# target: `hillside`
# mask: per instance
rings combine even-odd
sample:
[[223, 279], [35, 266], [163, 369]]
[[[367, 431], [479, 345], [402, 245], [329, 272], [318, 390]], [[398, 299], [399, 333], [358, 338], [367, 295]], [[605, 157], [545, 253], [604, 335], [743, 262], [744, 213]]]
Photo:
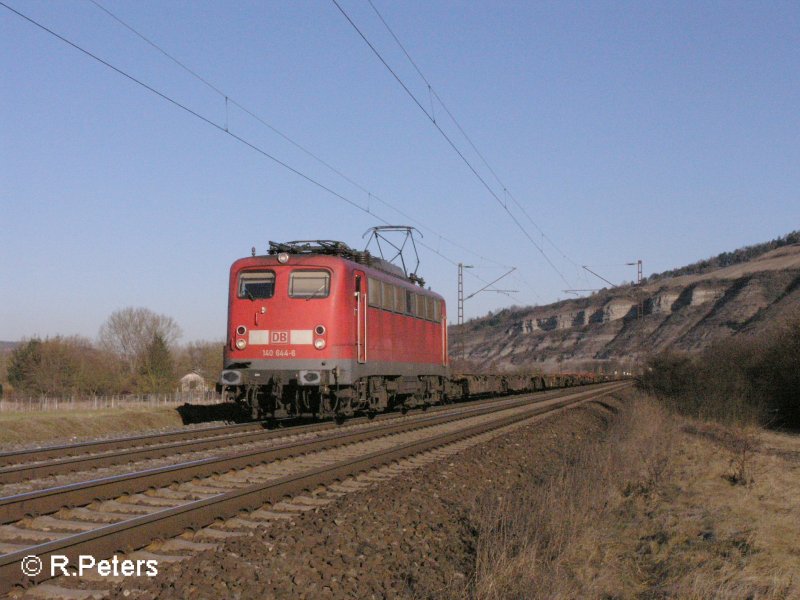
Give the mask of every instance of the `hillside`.
[[[639, 286], [625, 286], [599, 291], [590, 296], [544, 306], [506, 309], [496, 314], [466, 322], [461, 332], [457, 326], [449, 328], [453, 356], [458, 355], [459, 343], [463, 338], [466, 359], [483, 368], [494, 367], [499, 369], [540, 368], [545, 371], [605, 368], [613, 370], [636, 364], [643, 355], [669, 348], [690, 351], [701, 349], [714, 340], [761, 331], [771, 323], [800, 314], [800, 243], [791, 234], [779, 240], [730, 253], [669, 272], [650, 277]], [[736, 257], [726, 267], [720, 257]], [[638, 309], [640, 302], [644, 310], [640, 319]]]

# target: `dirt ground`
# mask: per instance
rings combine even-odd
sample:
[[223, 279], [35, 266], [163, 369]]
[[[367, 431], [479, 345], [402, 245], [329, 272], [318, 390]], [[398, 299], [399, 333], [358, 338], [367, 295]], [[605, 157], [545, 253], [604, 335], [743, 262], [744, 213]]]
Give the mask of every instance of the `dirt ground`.
[[543, 480], [554, 473], [562, 463], [564, 447], [579, 438], [604, 432], [619, 400], [604, 406], [594, 404], [513, 432], [487, 445], [473, 447], [461, 455], [423, 471], [414, 471], [364, 491], [349, 494], [330, 507], [300, 514], [290, 521], [260, 529], [248, 536], [227, 541], [219, 550], [201, 553], [184, 562], [171, 565], [139, 590], [117, 590], [115, 598], [146, 598], [283, 598], [423, 598], [458, 597], [474, 571], [476, 532], [470, 518], [473, 507], [483, 495], [503, 494], [522, 479]]
[[[764, 432], [735, 432], [676, 419], [645, 401], [619, 397], [607, 402], [591, 404], [519, 429], [459, 455], [340, 498], [337, 502], [249, 532], [179, 563], [161, 565], [158, 577], [114, 589], [113, 598], [526, 598], [800, 598], [800, 490], [800, 438]], [[737, 441], [752, 434], [743, 454]]]

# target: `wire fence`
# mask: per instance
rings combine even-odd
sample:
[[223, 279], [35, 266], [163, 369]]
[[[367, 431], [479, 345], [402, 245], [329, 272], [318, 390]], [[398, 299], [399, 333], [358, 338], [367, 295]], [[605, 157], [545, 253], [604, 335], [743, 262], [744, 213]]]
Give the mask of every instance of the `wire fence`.
[[88, 410], [168, 407], [182, 405], [186, 403], [208, 405], [222, 402], [221, 396], [213, 391], [187, 391], [156, 394], [129, 395], [89, 396], [51, 397], [47, 396], [28, 396], [12, 394], [0, 398], [0, 412], [20, 412]]

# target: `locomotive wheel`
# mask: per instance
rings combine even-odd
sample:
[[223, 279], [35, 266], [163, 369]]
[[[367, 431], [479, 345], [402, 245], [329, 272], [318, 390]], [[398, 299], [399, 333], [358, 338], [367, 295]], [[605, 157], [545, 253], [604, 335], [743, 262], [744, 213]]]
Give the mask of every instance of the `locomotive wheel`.
[[339, 403], [336, 399], [326, 395], [322, 397], [319, 413], [321, 417], [328, 417], [333, 416], [335, 417], [338, 413]]

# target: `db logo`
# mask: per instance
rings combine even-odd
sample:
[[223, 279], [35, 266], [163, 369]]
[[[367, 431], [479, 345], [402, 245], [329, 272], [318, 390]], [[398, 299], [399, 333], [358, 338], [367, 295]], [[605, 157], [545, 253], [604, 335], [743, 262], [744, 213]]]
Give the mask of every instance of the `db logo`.
[[276, 344], [289, 344], [289, 331], [271, 331], [271, 343]]

